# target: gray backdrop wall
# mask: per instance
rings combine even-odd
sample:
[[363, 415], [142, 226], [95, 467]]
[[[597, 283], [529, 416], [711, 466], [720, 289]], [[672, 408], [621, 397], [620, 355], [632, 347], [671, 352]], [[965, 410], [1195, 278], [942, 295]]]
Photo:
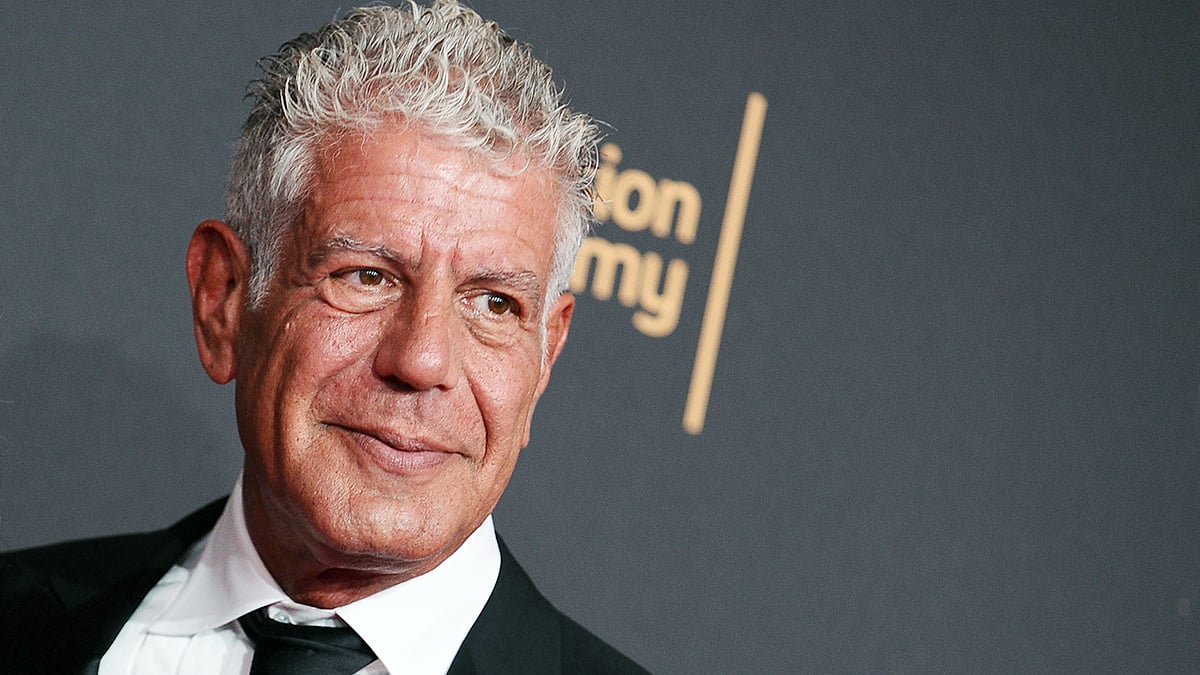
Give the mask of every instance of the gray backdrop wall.
[[[499, 527], [551, 599], [656, 672], [941, 671], [1180, 671], [1200, 668], [1200, 306], [1200, 8], [1194, 3], [914, 3], [478, 0], [475, 4], [555, 65], [575, 104], [609, 123], [610, 214], [595, 236], [601, 263], [579, 280], [580, 305], [568, 350], [537, 415], [535, 436], [497, 515]], [[119, 3], [5, 3], [0, 16], [0, 548], [161, 526], [228, 490], [240, 463], [229, 389], [210, 384], [194, 356], [182, 258], [193, 225], [220, 212], [226, 166], [245, 108], [240, 97], [256, 58], [336, 15], [336, 2]], [[746, 208], [728, 197], [745, 116], [753, 92], [767, 104]], [[703, 326], [723, 327], [702, 424], [683, 425]], [[622, 255], [627, 267], [607, 290], [605, 267]], [[729, 288], [725, 321], [713, 304]]]

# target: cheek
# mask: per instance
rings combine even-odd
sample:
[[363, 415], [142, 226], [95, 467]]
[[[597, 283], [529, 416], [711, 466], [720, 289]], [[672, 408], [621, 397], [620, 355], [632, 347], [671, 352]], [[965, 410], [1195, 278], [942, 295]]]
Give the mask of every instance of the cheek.
[[297, 337], [292, 350], [297, 375], [309, 380], [311, 386], [322, 386], [323, 382], [346, 371], [370, 368], [370, 359], [379, 345], [380, 333], [379, 321], [372, 316], [312, 317], [295, 327]]
[[329, 383], [367, 359], [377, 341], [378, 332], [373, 324], [358, 317], [296, 316], [281, 326], [269, 353], [274, 356], [260, 377], [261, 384], [274, 391], [260, 391], [260, 395], [274, 399], [286, 417], [306, 414], [323, 389], [329, 388]]
[[525, 362], [519, 367], [512, 368], [497, 366], [500, 356], [489, 361], [487, 366], [476, 372], [473, 387], [478, 405], [488, 431], [489, 444], [502, 443], [506, 446], [515, 446], [518, 450], [524, 443], [525, 431], [536, 396], [536, 387], [540, 371], [538, 361]]
[[306, 348], [319, 357], [334, 363], [344, 362], [372, 354], [379, 344], [382, 333], [382, 318], [374, 314], [364, 315], [314, 317], [308, 326], [302, 326], [301, 330], [305, 331]]

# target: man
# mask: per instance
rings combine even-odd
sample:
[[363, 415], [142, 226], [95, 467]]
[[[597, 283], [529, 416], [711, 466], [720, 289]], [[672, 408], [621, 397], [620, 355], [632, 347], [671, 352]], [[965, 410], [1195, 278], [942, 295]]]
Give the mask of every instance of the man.
[[493, 25], [449, 0], [433, 7], [367, 8], [285, 45], [266, 62], [233, 164], [226, 222], [206, 221], [196, 229], [186, 259], [200, 361], [218, 384], [236, 380], [236, 410], [246, 463], [231, 496], [163, 532], [68, 544], [8, 554], [0, 562], [0, 671], [9, 672], [190, 673], [466, 673], [645, 672], [547, 604], [497, 539], [490, 516], [529, 437], [531, 416], [566, 340], [574, 304], [565, 287], [587, 227], [597, 131], [589, 119], [565, 109], [547, 68]]

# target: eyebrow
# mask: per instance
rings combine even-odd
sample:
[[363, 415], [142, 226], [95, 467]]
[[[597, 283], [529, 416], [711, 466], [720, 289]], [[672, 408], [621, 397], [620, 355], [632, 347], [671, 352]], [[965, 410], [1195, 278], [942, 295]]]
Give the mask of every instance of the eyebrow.
[[[482, 268], [473, 271], [467, 275], [472, 283], [493, 284], [510, 289], [529, 298], [530, 316], [537, 316], [540, 312], [544, 300], [545, 292], [538, 275], [530, 270], [510, 271]], [[310, 265], [317, 266], [336, 252], [347, 251], [367, 253], [387, 261], [399, 267], [410, 269], [416, 267], [416, 261], [384, 245], [368, 243], [343, 234], [337, 234], [309, 254], [308, 259]]]
[[398, 265], [410, 267], [415, 266], [415, 262], [386, 246], [367, 243], [346, 235], [340, 234], [334, 236], [321, 246], [314, 249], [308, 256], [309, 265], [315, 266], [326, 260], [334, 253], [342, 251], [348, 251], [368, 253]]
[[538, 276], [531, 271], [507, 272], [503, 271], [481, 270], [470, 277], [474, 283], [488, 283], [515, 290], [517, 294], [528, 299], [529, 309], [529, 315], [535, 317], [540, 315], [545, 295], [543, 287], [539, 282]]

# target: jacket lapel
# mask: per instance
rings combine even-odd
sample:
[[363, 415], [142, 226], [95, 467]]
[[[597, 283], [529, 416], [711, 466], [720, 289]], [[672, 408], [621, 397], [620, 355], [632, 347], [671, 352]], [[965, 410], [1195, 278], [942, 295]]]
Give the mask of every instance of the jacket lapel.
[[495, 589], [464, 641], [447, 675], [500, 675], [517, 672], [527, 675], [556, 675], [562, 672], [561, 655], [561, 616], [541, 594], [518, 564], [505, 544], [500, 539], [501, 566]]
[[[120, 544], [109, 549], [104, 559], [91, 561], [98, 578], [90, 581], [76, 576], [57, 576], [50, 579], [64, 609], [57, 632], [61, 636], [56, 668], [48, 672], [96, 674], [100, 660], [124, 625], [150, 590], [174, 563], [180, 559], [189, 546], [210, 530], [225, 505], [222, 499], [203, 508], [166, 530], [120, 538]], [[111, 570], [122, 570], [115, 575]]]
[[[47, 629], [28, 634], [29, 648], [37, 652], [41, 667], [30, 672], [76, 673], [95, 675], [101, 658], [151, 588], [197, 539], [209, 532], [224, 507], [224, 498], [199, 510], [168, 530], [113, 538], [100, 545], [53, 547], [28, 564], [23, 564], [23, 573], [40, 574], [42, 581], [29, 585], [42, 597]], [[561, 671], [562, 617], [538, 591], [501, 539], [501, 568], [494, 590], [451, 665], [448, 675], [502, 675], [518, 671], [525, 675], [558, 675]]]

